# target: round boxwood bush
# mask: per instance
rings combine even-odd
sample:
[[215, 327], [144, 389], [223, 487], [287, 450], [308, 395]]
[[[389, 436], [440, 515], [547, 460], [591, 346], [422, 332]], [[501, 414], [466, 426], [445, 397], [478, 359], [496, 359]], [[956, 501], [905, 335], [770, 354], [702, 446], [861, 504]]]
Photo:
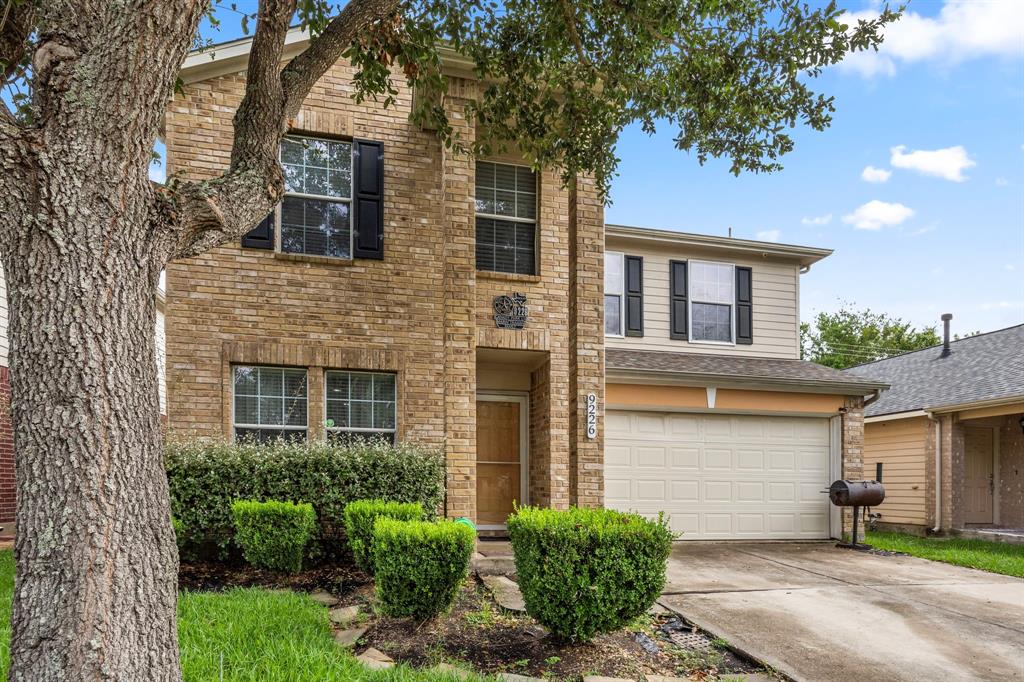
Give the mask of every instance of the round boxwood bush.
[[563, 511], [527, 507], [518, 509], [509, 519], [508, 526], [520, 586], [528, 613], [557, 636], [573, 641], [589, 641], [595, 634], [615, 631], [642, 614], [653, 604], [664, 586], [667, 561], [674, 537], [664, 520], [650, 521], [638, 515], [603, 509], [571, 509]]
[[380, 517], [385, 517], [407, 521], [423, 520], [424, 510], [420, 503], [403, 503], [380, 500], [357, 500], [346, 505], [343, 512], [344, 524], [348, 543], [356, 563], [364, 572], [373, 573], [371, 549], [375, 521]]
[[453, 521], [426, 522], [422, 521], [403, 521], [379, 516], [375, 523], [372, 548], [377, 605], [381, 612], [393, 616], [426, 619], [446, 611], [450, 608], [467, 576], [471, 557], [475, 542], [475, 534], [469, 526]]
[[316, 517], [312, 504], [275, 501], [238, 500], [231, 504], [235, 530], [235, 538], [247, 562], [254, 566], [284, 573], [300, 572], [306, 548], [315, 531]]

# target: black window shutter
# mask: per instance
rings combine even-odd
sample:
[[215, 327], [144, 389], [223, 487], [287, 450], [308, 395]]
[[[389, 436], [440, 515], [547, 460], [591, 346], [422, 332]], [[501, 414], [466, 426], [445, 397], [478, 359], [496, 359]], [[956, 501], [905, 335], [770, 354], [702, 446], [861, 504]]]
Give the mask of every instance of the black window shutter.
[[255, 227], [242, 237], [241, 244], [243, 248], [267, 249], [274, 250], [274, 234], [275, 212], [272, 211]]
[[353, 198], [354, 258], [383, 259], [384, 254], [383, 213], [384, 181], [384, 157], [383, 143], [374, 141], [354, 140], [353, 145]]
[[671, 260], [669, 264], [670, 270], [670, 338], [677, 340], [688, 340], [688, 301], [687, 262]]
[[643, 261], [642, 257], [626, 255], [625, 260], [625, 300], [626, 304], [625, 335], [631, 337], [643, 337]]
[[748, 267], [736, 267], [736, 343], [748, 345], [753, 344], [752, 327], [752, 269]]

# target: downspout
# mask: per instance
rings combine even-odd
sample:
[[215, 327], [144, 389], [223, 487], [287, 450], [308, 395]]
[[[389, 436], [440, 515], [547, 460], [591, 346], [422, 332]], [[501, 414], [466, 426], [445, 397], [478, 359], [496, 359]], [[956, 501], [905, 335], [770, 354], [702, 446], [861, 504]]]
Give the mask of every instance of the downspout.
[[935, 526], [930, 530], [934, 533], [940, 532], [941, 528], [941, 452], [941, 420], [935, 417], [933, 413], [927, 412], [927, 418], [935, 424], [935, 441], [934, 445], [935, 453], [935, 499], [934, 503], [935, 513]]

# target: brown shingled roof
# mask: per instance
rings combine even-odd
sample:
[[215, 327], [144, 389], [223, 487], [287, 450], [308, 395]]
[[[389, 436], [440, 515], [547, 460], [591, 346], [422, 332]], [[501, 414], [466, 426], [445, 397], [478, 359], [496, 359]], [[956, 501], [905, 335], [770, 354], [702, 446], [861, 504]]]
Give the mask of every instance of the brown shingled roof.
[[736, 382], [767, 383], [809, 388], [832, 388], [858, 394], [886, 387], [886, 383], [849, 374], [808, 361], [781, 359], [609, 348], [606, 352], [606, 368], [609, 374], [634, 372], [669, 377], [695, 379], [728, 379]]

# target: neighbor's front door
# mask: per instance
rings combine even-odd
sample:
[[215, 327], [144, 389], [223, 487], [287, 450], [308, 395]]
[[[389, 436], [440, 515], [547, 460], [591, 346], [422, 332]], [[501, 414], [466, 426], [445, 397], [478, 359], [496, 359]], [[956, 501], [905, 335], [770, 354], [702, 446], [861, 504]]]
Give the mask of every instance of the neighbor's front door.
[[524, 498], [521, 493], [522, 469], [522, 402], [514, 398], [506, 399], [480, 398], [477, 403], [477, 522], [482, 528], [503, 526], [515, 503], [522, 503]]
[[964, 522], [969, 523], [993, 523], [993, 512], [994, 473], [993, 466], [993, 430], [986, 428], [964, 428], [965, 469]]

